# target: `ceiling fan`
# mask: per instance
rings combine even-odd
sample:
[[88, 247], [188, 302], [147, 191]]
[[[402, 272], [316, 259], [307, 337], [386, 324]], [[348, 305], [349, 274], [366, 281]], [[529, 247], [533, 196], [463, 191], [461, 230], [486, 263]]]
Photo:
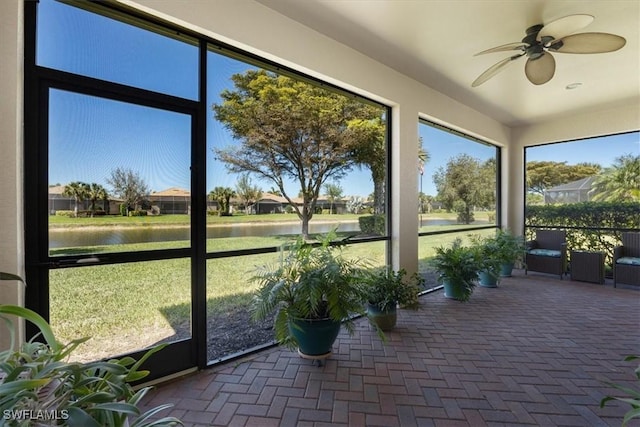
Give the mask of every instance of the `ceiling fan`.
[[521, 42], [510, 43], [479, 52], [475, 56], [494, 52], [513, 51], [521, 51], [516, 54], [500, 61], [489, 68], [484, 72], [472, 83], [472, 87], [477, 87], [491, 78], [504, 69], [509, 64], [526, 55], [525, 73], [528, 80], [535, 85], [541, 85], [550, 81], [555, 72], [555, 60], [550, 52], [581, 54], [587, 54], [613, 52], [623, 47], [626, 43], [625, 38], [614, 34], [595, 32], [572, 34], [588, 25], [594, 20], [593, 16], [585, 14], [576, 14], [563, 17], [544, 25], [540, 24], [529, 27], [526, 31], [526, 35]]

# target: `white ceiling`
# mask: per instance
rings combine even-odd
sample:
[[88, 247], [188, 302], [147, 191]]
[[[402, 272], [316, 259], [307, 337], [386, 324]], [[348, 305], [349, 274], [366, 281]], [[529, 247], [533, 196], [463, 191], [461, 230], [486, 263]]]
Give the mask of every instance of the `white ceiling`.
[[[536, 124], [552, 118], [622, 106], [640, 104], [640, 0], [600, 0], [596, 1], [560, 0], [257, 0], [268, 7], [365, 54], [509, 126]], [[623, 36], [628, 41], [622, 49], [611, 53], [582, 55], [555, 53], [556, 71], [552, 81], [536, 87], [526, 79], [524, 72], [525, 58], [520, 59], [479, 87], [473, 89], [470, 84], [490, 66], [514, 53], [508, 51], [473, 57], [475, 53], [507, 43], [518, 42], [525, 36], [525, 29], [536, 24], [544, 24], [571, 14], [590, 14], [596, 18], [592, 23], [578, 32], [606, 32]], [[582, 84], [578, 89], [566, 90], [566, 85], [577, 82]]]

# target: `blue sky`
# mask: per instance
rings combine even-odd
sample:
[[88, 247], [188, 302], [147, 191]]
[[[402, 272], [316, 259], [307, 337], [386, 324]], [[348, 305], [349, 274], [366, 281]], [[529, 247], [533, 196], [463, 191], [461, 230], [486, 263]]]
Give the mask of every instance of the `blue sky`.
[[[65, 184], [72, 181], [96, 182], [107, 186], [106, 180], [115, 167], [131, 168], [142, 176], [152, 190], [159, 191], [173, 186], [189, 188], [190, 121], [186, 115], [54, 90], [51, 94], [50, 109], [50, 159], [49, 182]], [[43, 0], [39, 8], [38, 64], [196, 100], [198, 60], [197, 47], [95, 15], [91, 16], [70, 6]], [[640, 154], [640, 141], [637, 133], [527, 149], [527, 161], [543, 160], [566, 161], [570, 164], [592, 162], [607, 167], [621, 154]], [[454, 156], [465, 152], [482, 160], [495, 156], [495, 149], [421, 124], [418, 131], [431, 158], [426, 166], [422, 182], [423, 193], [435, 195], [432, 173]], [[236, 143], [222, 125], [214, 120], [211, 110], [207, 122], [207, 191], [216, 186], [234, 187], [238, 177], [228, 174], [224, 166], [215, 160], [213, 148]], [[251, 65], [211, 52], [208, 56], [208, 105], [218, 101], [221, 90], [231, 87], [230, 75], [251, 69]], [[369, 170], [356, 170], [340, 182], [345, 195], [369, 195], [373, 190]], [[286, 190], [295, 196], [299, 192], [295, 185], [289, 185]], [[253, 179], [264, 191], [273, 186], [270, 182], [259, 183]]]

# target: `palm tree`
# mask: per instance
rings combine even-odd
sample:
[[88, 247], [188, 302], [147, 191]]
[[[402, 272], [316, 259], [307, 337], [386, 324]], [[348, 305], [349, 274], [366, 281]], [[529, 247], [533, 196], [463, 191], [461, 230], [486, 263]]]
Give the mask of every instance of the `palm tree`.
[[107, 191], [102, 185], [95, 183], [88, 184], [86, 196], [90, 203], [90, 207], [91, 217], [93, 217], [96, 210], [95, 205], [98, 200], [106, 200], [108, 197]]
[[217, 202], [220, 209], [219, 216], [229, 216], [230, 201], [231, 197], [237, 196], [233, 189], [226, 187], [215, 187], [208, 195], [209, 199]]
[[423, 175], [425, 165], [429, 162], [430, 158], [430, 155], [423, 145], [423, 141], [422, 137], [419, 137], [418, 142], [418, 169], [421, 175]]
[[89, 186], [85, 183], [79, 181], [75, 181], [68, 184], [64, 187], [62, 195], [69, 197], [73, 197], [75, 202], [74, 215], [76, 217], [78, 217], [78, 203], [84, 201], [87, 195]]
[[343, 190], [341, 186], [337, 183], [326, 183], [324, 187], [327, 197], [330, 203], [330, 213], [333, 213], [333, 207], [334, 203], [342, 198], [343, 194]]
[[615, 159], [614, 164], [608, 168], [594, 180], [593, 186], [590, 192], [593, 201], [619, 202], [631, 201], [636, 202], [640, 201], [640, 155], [627, 154]]

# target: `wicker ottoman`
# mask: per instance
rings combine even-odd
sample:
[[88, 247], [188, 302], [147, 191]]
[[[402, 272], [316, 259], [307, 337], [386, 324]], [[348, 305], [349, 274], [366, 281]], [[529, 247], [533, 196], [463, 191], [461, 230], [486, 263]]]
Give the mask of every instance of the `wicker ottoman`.
[[571, 275], [571, 280], [580, 281], [591, 282], [600, 284], [604, 284], [604, 253], [595, 251], [571, 251], [570, 267]]

